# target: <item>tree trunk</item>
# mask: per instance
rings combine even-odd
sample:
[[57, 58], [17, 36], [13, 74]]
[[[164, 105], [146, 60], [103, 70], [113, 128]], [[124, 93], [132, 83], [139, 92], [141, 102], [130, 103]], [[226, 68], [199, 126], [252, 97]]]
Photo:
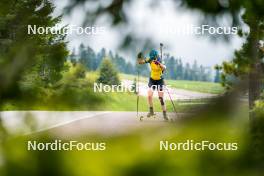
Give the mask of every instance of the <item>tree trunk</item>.
[[249, 106], [251, 110], [254, 106], [254, 102], [260, 97], [262, 86], [262, 71], [261, 64], [259, 63], [254, 63], [256, 64], [252, 65], [251, 72], [249, 74]]
[[[257, 24], [256, 21], [253, 20], [253, 21], [250, 26], [251, 31], [249, 36], [250, 50], [249, 56], [251, 61], [251, 66], [249, 76], [249, 84], [248, 88], [249, 100], [249, 107], [251, 111], [254, 107], [254, 105], [255, 101], [259, 99], [262, 89], [262, 77], [263, 73], [261, 63], [261, 61], [258, 50], [259, 34], [259, 29]], [[254, 120], [255, 115], [253, 114], [255, 113], [250, 112], [250, 120]]]

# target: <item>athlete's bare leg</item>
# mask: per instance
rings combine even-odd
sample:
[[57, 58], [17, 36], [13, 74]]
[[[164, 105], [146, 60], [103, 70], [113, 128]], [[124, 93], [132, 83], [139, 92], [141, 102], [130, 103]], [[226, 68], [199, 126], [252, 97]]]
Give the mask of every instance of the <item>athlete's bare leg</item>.
[[161, 90], [159, 90], [158, 93], [159, 98], [163, 112], [163, 116], [165, 120], [169, 120], [168, 119], [166, 111], [166, 107], [164, 99], [164, 92]]
[[152, 88], [149, 88], [148, 91], [148, 100], [149, 108], [149, 112], [147, 116], [149, 117], [153, 115], [154, 115], [153, 104], [153, 92]]
[[162, 91], [158, 91], [158, 94], [161, 105], [163, 111], [166, 111], [166, 107], [164, 99], [164, 92]]
[[153, 107], [153, 92], [152, 88], [149, 88], [148, 91], [148, 101], [149, 107]]

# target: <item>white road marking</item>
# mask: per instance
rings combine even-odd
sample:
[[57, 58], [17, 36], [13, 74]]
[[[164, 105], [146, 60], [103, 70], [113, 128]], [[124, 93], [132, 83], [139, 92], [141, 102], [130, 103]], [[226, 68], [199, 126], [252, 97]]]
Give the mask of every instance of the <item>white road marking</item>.
[[111, 112], [109, 111], [74, 111], [20, 111], [2, 111], [1, 114], [1, 118], [3, 125], [8, 132], [8, 133], [15, 134], [28, 134], [34, 132], [44, 131], [53, 128], [71, 123], [80, 120], [94, 117], [96, 116], [106, 114]]
[[112, 112], [99, 112], [101, 113], [93, 114], [92, 114], [88, 116], [75, 119], [66, 121], [64, 122], [59, 123], [55, 125], [52, 125], [48, 127], [44, 128], [31, 132], [24, 134], [27, 135], [31, 134], [45, 131], [58, 127], [66, 125], [71, 123], [77, 121], [81, 120], [86, 119], [92, 118], [97, 116], [107, 114]]

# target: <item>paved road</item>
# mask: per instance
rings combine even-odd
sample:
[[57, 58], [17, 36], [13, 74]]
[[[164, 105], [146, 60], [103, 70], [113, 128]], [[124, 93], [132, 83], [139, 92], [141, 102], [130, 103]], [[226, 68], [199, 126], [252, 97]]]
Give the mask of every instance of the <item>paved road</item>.
[[[180, 89], [172, 88], [168, 88], [169, 93], [171, 94], [171, 98], [174, 100], [180, 100], [193, 99], [197, 99], [212, 98], [218, 95], [213, 94], [205, 93], [203, 93], [192, 91]], [[142, 96], [147, 96], [148, 86], [147, 88], [147, 83], [139, 82], [139, 94]], [[126, 87], [128, 87], [132, 85], [133, 83], [133, 81], [129, 80], [122, 80], [122, 84]], [[169, 100], [169, 97], [167, 92], [165, 90], [165, 94], [164, 98], [167, 100]], [[157, 93], [155, 91], [154, 96], [154, 97], [158, 97]]]
[[[135, 112], [114, 112], [104, 111], [100, 112], [92, 111], [70, 111], [66, 112], [46, 111], [3, 111], [1, 115], [4, 127], [6, 128], [9, 133], [18, 134], [24, 135], [38, 132], [47, 131], [65, 136], [78, 135], [82, 133], [87, 133], [91, 134], [93, 133], [106, 135], [110, 135], [123, 133], [130, 132], [139, 128], [151, 127], [155, 127], [161, 125], [167, 125], [168, 123], [164, 122], [160, 113], [157, 113], [157, 117], [149, 119], [149, 118], [144, 119], [141, 123], [139, 119], [138, 119]], [[140, 112], [139, 114], [145, 116], [147, 112]], [[175, 114], [170, 114], [170, 116], [176, 119]]]
[[[66, 112], [58, 111], [6, 111], [1, 113], [3, 124], [9, 133], [20, 134], [29, 134], [48, 130], [57, 133], [57, 134], [70, 135], [78, 134], [86, 132], [93, 133], [100, 133], [104, 134], [122, 133], [140, 128], [147, 126], [154, 126], [168, 124], [163, 121], [161, 114], [157, 114], [158, 118], [154, 119], [146, 119], [142, 122], [139, 121], [135, 112], [124, 112], [94, 111], [70, 111]], [[191, 99], [210, 98], [216, 96], [212, 94], [202, 93], [173, 88], [169, 88], [169, 91], [173, 100], [186, 99]], [[146, 83], [139, 82], [139, 93], [143, 96], [147, 96], [147, 90]], [[133, 81], [123, 80], [123, 85], [128, 86], [132, 85]], [[168, 93], [165, 93], [165, 99], [169, 99]], [[146, 115], [146, 113], [141, 112], [140, 115]], [[175, 117], [175, 114], [170, 114], [171, 117]], [[157, 97], [157, 93], [153, 96]]]

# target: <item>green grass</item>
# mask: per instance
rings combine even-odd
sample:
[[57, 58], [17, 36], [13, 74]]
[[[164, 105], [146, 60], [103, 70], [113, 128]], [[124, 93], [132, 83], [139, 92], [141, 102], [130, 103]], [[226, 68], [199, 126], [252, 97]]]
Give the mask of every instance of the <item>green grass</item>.
[[[225, 88], [220, 85], [222, 84], [210, 82], [193, 81], [181, 80], [166, 80], [166, 84], [169, 85], [171, 85], [171, 87], [181, 89], [193, 91], [205, 93], [218, 94], [224, 93], [225, 89]], [[134, 80], [137, 77], [134, 75], [120, 74], [122, 79]], [[149, 78], [140, 76], [139, 80], [142, 82], [147, 82]]]
[[[94, 97], [96, 97], [95, 101], [86, 100], [90, 97], [85, 97], [84, 93], [76, 94], [74, 98], [77, 98], [71, 102], [66, 99], [65, 101], [54, 100], [49, 102], [45, 101], [40, 101], [12, 100], [6, 101], [3, 105], [1, 109], [2, 111], [21, 110], [47, 110], [70, 111], [79, 111], [77, 110], [86, 111], [137, 111], [137, 98], [136, 94], [132, 93], [118, 93], [95, 93]], [[139, 111], [148, 111], [147, 97], [139, 96]], [[182, 112], [186, 110], [191, 107], [191, 104], [186, 104], [182, 105], [175, 102], [177, 111]], [[161, 108], [159, 100], [156, 98], [154, 98], [154, 105], [155, 111], [161, 112]], [[167, 108], [169, 112], [173, 112], [173, 108], [170, 101], [166, 101]]]
[[195, 81], [177, 80], [167, 80], [166, 82], [167, 84], [173, 86], [171, 87], [182, 89], [194, 91], [205, 93], [218, 94], [224, 93], [225, 90], [224, 87], [220, 86], [222, 85], [218, 83], [208, 82]]
[[[102, 104], [97, 110], [102, 110], [121, 111], [136, 111], [137, 103], [137, 97], [135, 94], [131, 93], [112, 93], [108, 94], [108, 93], [104, 95], [100, 95], [100, 96], [104, 96], [104, 100]], [[139, 99], [139, 111], [148, 111], [148, 108], [147, 97], [140, 96]], [[185, 111], [189, 107], [192, 106], [187, 104], [183, 105], [178, 104], [175, 102], [177, 110], [183, 112], [181, 111]], [[161, 108], [159, 100], [156, 98], [154, 98], [154, 105], [155, 111], [162, 111]], [[173, 108], [171, 103], [170, 101], [166, 101], [167, 108], [169, 112], [173, 112]]]
[[[47, 110], [70, 111], [81, 110], [86, 111], [90, 110], [91, 111], [136, 111], [137, 96], [133, 93], [93, 93], [93, 84], [96, 80], [98, 76], [98, 72], [87, 72], [85, 79], [74, 79], [65, 77], [63, 81], [63, 87], [56, 89], [47, 89], [41, 94], [40, 99], [31, 99], [30, 95], [25, 98], [9, 100], [5, 101], [2, 105], [1, 110]], [[218, 93], [222, 91], [220, 85], [213, 83], [198, 82], [186, 81], [173, 81], [169, 80], [168, 83], [177, 88], [181, 88], [189, 90], [205, 92], [206, 90], [210, 93]], [[147, 98], [140, 95], [139, 102], [139, 111], [148, 111]], [[190, 103], [182, 104], [175, 102], [177, 110], [182, 112], [187, 110], [194, 106]], [[155, 111], [161, 111], [159, 99], [154, 98], [154, 105]], [[130, 75], [120, 74], [120, 79], [128, 79], [132, 80], [136, 77], [134, 75]], [[166, 101], [168, 111], [172, 112], [173, 108], [170, 101]], [[147, 81], [147, 77], [140, 77], [140, 81]]]

